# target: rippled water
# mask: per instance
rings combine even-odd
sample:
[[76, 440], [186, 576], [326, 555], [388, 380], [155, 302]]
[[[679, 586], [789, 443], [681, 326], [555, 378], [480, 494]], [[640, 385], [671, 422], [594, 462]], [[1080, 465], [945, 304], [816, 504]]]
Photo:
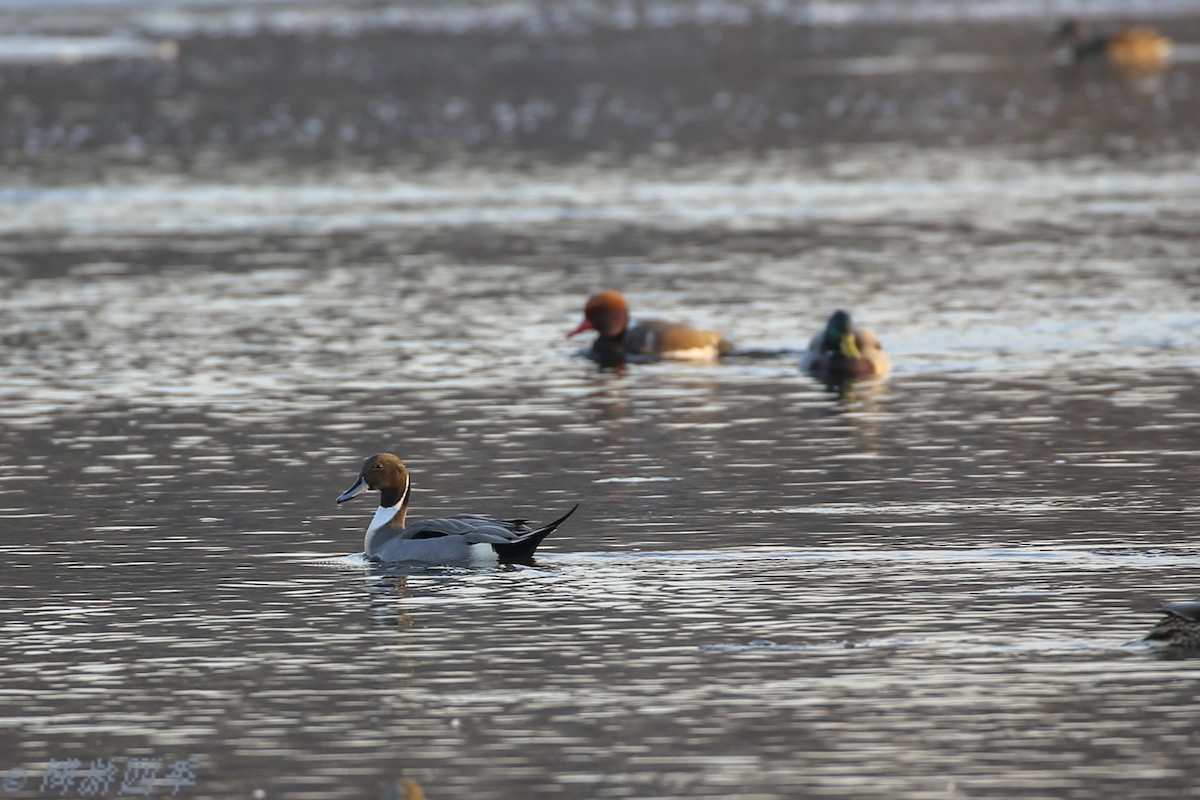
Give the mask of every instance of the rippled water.
[[[19, 2], [29, 32], [131, 41], [64, 63], [0, 48], [0, 329], [0, 541], [7, 578], [0, 602], [0, 796], [118, 796], [63, 773], [62, 762], [162, 760], [160, 796], [171, 765], [195, 766], [185, 797], [402, 798], [401, 779], [417, 780], [429, 798], [1197, 798], [1196, 661], [1140, 644], [1163, 600], [1200, 599], [1200, 292], [1194, 60], [1187, 45], [1200, 31], [1188, 4], [1158, 7], [1182, 57], [1167, 73], [1133, 77], [1060, 65], [1044, 50], [1046, 20], [1023, 3], [766, 5], [747, 18], [734, 5], [649, 3], [623, 11], [589, 4], [389, 9], [266, 3], [242, 11], [93, 7], [69, 25]], [[831, 390], [800, 373], [793, 356], [596, 370], [564, 337], [595, 288], [624, 288], [636, 313], [695, 321], [751, 348], [795, 352], [838, 306], [878, 329], [896, 367], [887, 380]], [[529, 567], [371, 571], [356, 557], [373, 503], [333, 504], [369, 452], [396, 450], [414, 471], [416, 515], [470, 511], [550, 517], [583, 504]]]

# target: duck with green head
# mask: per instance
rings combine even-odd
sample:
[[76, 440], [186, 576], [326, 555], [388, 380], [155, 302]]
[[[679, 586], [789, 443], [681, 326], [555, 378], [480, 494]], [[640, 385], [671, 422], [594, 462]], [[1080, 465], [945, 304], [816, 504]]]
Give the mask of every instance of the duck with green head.
[[890, 360], [873, 330], [855, 326], [849, 313], [843, 310], [837, 310], [830, 317], [824, 329], [814, 336], [802, 360], [802, 367], [820, 377], [835, 379], [851, 379], [866, 378], [884, 375], [891, 370]]

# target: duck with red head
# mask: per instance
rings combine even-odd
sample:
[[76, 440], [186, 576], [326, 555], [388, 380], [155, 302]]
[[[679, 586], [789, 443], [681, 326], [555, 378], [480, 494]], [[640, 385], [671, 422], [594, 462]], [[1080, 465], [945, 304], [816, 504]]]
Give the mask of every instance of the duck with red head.
[[813, 337], [808, 351], [802, 359], [802, 367], [822, 378], [838, 380], [866, 378], [884, 375], [891, 370], [890, 361], [873, 329], [855, 327], [849, 313], [839, 309], [831, 315], [824, 329]]
[[606, 290], [592, 295], [585, 305], [583, 321], [574, 330], [567, 334], [568, 338], [588, 330], [595, 330], [598, 334], [587, 354], [590, 358], [604, 365], [620, 364], [630, 360], [678, 359], [693, 360], [711, 360], [733, 351], [733, 345], [716, 332], [698, 329], [683, 324], [659, 320], [644, 320], [631, 323], [627, 302], [621, 292]]

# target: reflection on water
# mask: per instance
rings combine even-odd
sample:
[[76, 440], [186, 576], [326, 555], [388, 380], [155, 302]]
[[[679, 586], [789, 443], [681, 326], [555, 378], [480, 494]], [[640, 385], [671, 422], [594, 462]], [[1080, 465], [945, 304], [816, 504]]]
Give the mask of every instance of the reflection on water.
[[[1185, 56], [1146, 87], [1101, 70], [1066, 70], [1046, 53], [1044, 22], [1020, 3], [775, 4], [747, 17], [745, 4], [663, 2], [620, 6], [531, 4], [329, 8], [317, 3], [168, 11], [138, 3], [80, 14], [73, 34], [106, 35], [118, 19], [143, 38], [178, 37], [179, 58], [0, 66], [1, 155], [15, 177], [0, 194], [0, 545], [8, 575], [0, 605], [0, 775], [5, 797], [60, 796], [64, 761], [197, 765], [192, 797], [564, 798], [1188, 798], [1197, 782], [1193, 654], [1160, 652], [1141, 642], [1163, 601], [1197, 599], [1200, 390], [1195, 61]], [[358, 556], [364, 519], [332, 503], [364, 452], [397, 451], [418, 474], [413, 513], [531, 514], [582, 498], [572, 525], [550, 536], [531, 567], [373, 570]], [[643, 315], [685, 319], [776, 357], [594, 369], [563, 336], [592, 290], [622, 287]], [[879, 331], [895, 368], [886, 379], [826, 387], [803, 373], [795, 355], [838, 307]], [[32, 5], [22, 13], [33, 31], [64, 34]], [[1200, 31], [1180, 18], [1176, 39]]]

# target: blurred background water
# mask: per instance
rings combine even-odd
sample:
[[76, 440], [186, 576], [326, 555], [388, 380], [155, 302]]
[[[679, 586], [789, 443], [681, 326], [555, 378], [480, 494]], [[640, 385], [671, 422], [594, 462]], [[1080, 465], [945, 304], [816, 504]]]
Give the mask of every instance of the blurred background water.
[[[0, 541], [7, 577], [0, 602], [0, 797], [111, 796], [138, 759], [162, 759], [155, 794], [170, 794], [169, 765], [196, 766], [180, 797], [395, 798], [406, 776], [438, 798], [1197, 798], [1196, 662], [1138, 645], [1163, 600], [1199, 599], [1200, 462], [1200, 109], [1200, 4], [1002, 1], [856, 2], [107, 2], [0, 2]], [[889, 379], [832, 391], [800, 373], [793, 358], [596, 369], [565, 339], [592, 290], [624, 289], [635, 311], [717, 328], [741, 345], [797, 350], [838, 306], [876, 328], [896, 367]], [[369, 452], [397, 451], [414, 471], [416, 516], [470, 511], [549, 517], [584, 504], [527, 568], [368, 572], [356, 558], [372, 502], [333, 507]], [[1134, 74], [1062, 61], [1048, 45], [1049, 31], [1070, 14], [1103, 31], [1147, 21], [1177, 40], [1171, 66]], [[111, 788], [62, 773], [70, 759], [117, 765]]]

